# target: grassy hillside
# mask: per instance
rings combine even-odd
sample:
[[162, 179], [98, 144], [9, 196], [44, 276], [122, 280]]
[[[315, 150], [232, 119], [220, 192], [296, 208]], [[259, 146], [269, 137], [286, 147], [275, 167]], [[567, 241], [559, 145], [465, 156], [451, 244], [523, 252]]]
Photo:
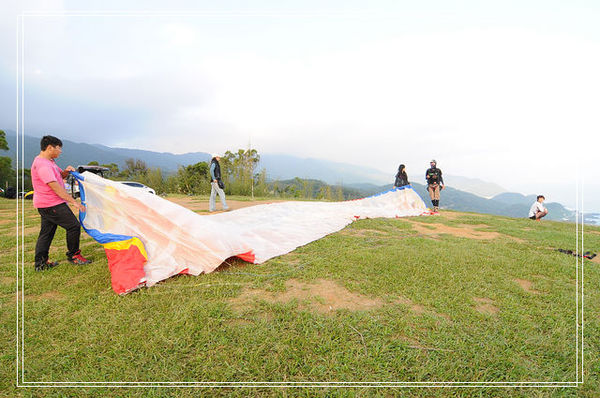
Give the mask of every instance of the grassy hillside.
[[[214, 273], [197, 277], [181, 276], [121, 298], [112, 292], [104, 250], [87, 236], [82, 241], [84, 252], [95, 260], [90, 266], [73, 266], [64, 261], [50, 272], [33, 272], [33, 252], [40, 219], [28, 200], [25, 204], [24, 331], [25, 381], [49, 382], [66, 381], [191, 382], [195, 381], [328, 382], [429, 382], [452, 381], [475, 382], [567, 382], [576, 380], [576, 258], [557, 252], [558, 248], [575, 249], [575, 226], [571, 224], [446, 211], [437, 217], [361, 220], [345, 229], [259, 266], [232, 259]], [[149, 389], [101, 388], [15, 388], [15, 202], [0, 198], [0, 344], [0, 396], [195, 396], [199, 394], [226, 396], [391, 396], [404, 393], [426, 397], [465, 396], [573, 396], [596, 397], [600, 392], [598, 379], [599, 359], [600, 262], [585, 261], [585, 383], [577, 388], [328, 388], [153, 388]], [[600, 228], [586, 228], [585, 247], [600, 253]], [[50, 256], [62, 260], [65, 251], [64, 232], [59, 229]]]

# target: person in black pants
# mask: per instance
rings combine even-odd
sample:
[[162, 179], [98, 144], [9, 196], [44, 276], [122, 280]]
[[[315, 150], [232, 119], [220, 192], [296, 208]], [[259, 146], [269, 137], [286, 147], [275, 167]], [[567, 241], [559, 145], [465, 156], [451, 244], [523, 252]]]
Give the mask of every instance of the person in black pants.
[[427, 169], [425, 177], [427, 182], [427, 188], [430, 195], [431, 200], [433, 207], [433, 212], [437, 213], [439, 211], [440, 191], [444, 189], [444, 183], [442, 175], [442, 171], [438, 168], [436, 160], [432, 159], [430, 162], [430, 167], [431, 168]]
[[31, 169], [31, 175], [34, 192], [33, 204], [41, 216], [41, 226], [35, 250], [35, 271], [45, 270], [55, 266], [59, 263], [49, 261], [49, 249], [58, 225], [66, 230], [67, 248], [67, 260], [74, 264], [88, 264], [92, 261], [82, 256], [79, 246], [81, 229], [79, 222], [67, 204], [71, 204], [81, 212], [85, 212], [85, 207], [65, 191], [63, 180], [70, 172], [76, 170], [70, 165], [64, 171], [56, 165], [55, 159], [59, 157], [62, 151], [62, 140], [52, 136], [44, 136], [40, 141], [41, 153], [34, 159]]

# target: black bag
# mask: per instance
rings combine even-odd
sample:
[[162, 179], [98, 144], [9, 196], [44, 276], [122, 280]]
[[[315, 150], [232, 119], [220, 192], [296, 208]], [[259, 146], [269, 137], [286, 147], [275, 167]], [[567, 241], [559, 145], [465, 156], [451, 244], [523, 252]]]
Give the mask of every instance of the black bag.
[[220, 179], [216, 181], [218, 182], [217, 183], [219, 187], [220, 188], [224, 190], [225, 188], [225, 186], [222, 180]]

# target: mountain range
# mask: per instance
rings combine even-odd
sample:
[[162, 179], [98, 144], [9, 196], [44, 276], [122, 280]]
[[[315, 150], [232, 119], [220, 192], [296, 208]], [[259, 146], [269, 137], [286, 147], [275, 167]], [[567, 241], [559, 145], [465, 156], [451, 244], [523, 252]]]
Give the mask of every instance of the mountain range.
[[[386, 184], [394, 180], [395, 170], [385, 173], [378, 169], [312, 158], [301, 158], [283, 154], [261, 154], [260, 168], [266, 168], [270, 180], [287, 180], [297, 177], [318, 179], [329, 184], [345, 185], [350, 184], [369, 183], [381, 185]], [[210, 154], [206, 152], [193, 152], [182, 154], [176, 154], [135, 149], [121, 148], [115, 148], [97, 144], [78, 143], [63, 139], [65, 149], [59, 160], [60, 164], [76, 166], [80, 164], [86, 164], [91, 161], [97, 161], [101, 164], [115, 163], [122, 169], [125, 165], [125, 161], [130, 158], [144, 160], [148, 166], [161, 168], [167, 175], [176, 172], [179, 166], [185, 166], [202, 161], [210, 161]], [[484, 197], [489, 198], [506, 190], [496, 184], [460, 176], [444, 175], [445, 183], [458, 189]], [[30, 165], [39, 152], [39, 137], [25, 135], [22, 143], [24, 150], [23, 154], [24, 165]], [[9, 144], [8, 156], [12, 158], [14, 167], [16, 156], [15, 150], [16, 144], [16, 133], [8, 129], [6, 133]], [[424, 181], [424, 171], [418, 177]]]
[[[390, 182], [394, 179], [395, 171], [388, 174], [376, 169], [344, 163], [333, 162], [321, 159], [301, 158], [283, 154], [261, 154], [260, 168], [265, 168], [270, 180], [287, 180], [296, 177], [308, 179], [317, 179], [333, 185], [340, 185], [360, 191], [366, 196], [391, 188]], [[509, 192], [496, 184], [466, 177], [445, 175], [446, 189], [442, 192], [441, 208], [525, 218], [531, 205], [535, 200], [535, 195], [525, 195]], [[180, 154], [123, 148], [114, 148], [97, 144], [78, 143], [63, 139], [64, 151], [58, 164], [75, 166], [95, 161], [104, 164], [116, 163], [121, 169], [125, 164], [125, 160], [131, 158], [143, 160], [148, 167], [161, 168], [167, 175], [176, 172], [179, 167], [210, 160], [210, 154], [206, 152], [196, 152]], [[25, 135], [22, 142], [24, 164], [28, 167], [39, 152], [39, 137]], [[568, 221], [575, 221], [575, 212], [566, 208], [559, 203], [545, 203], [549, 211], [548, 219]], [[13, 165], [16, 165], [16, 133], [7, 129], [6, 134], [9, 147], [8, 155], [13, 159]], [[424, 200], [429, 203], [425, 185], [411, 181], [411, 184]], [[600, 214], [587, 214], [585, 222], [600, 225]], [[420, 181], [424, 176], [418, 176]]]

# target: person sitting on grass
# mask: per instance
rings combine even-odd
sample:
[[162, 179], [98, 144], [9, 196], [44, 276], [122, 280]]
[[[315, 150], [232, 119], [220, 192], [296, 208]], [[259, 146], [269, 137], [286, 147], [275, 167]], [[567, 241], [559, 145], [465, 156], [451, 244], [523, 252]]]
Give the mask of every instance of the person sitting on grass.
[[62, 151], [62, 141], [54, 136], [43, 136], [40, 143], [41, 151], [34, 160], [31, 169], [31, 177], [34, 191], [33, 204], [41, 217], [41, 227], [35, 249], [35, 271], [41, 271], [57, 266], [58, 262], [49, 261], [49, 249], [58, 225], [66, 230], [67, 250], [66, 256], [69, 262], [77, 265], [88, 264], [92, 262], [81, 255], [80, 246], [80, 238], [81, 228], [78, 220], [67, 204], [70, 204], [81, 212], [86, 212], [85, 206], [78, 202], [65, 190], [63, 180], [69, 175], [69, 171], [76, 171], [72, 166], [67, 166], [64, 171], [55, 163], [55, 159], [59, 157]]
[[533, 220], [540, 221], [540, 219], [547, 215], [548, 214], [548, 210], [544, 207], [543, 203], [545, 199], [546, 198], [542, 195], [538, 195], [537, 198], [536, 202], [533, 203], [530, 209], [529, 214], [529, 218]]

